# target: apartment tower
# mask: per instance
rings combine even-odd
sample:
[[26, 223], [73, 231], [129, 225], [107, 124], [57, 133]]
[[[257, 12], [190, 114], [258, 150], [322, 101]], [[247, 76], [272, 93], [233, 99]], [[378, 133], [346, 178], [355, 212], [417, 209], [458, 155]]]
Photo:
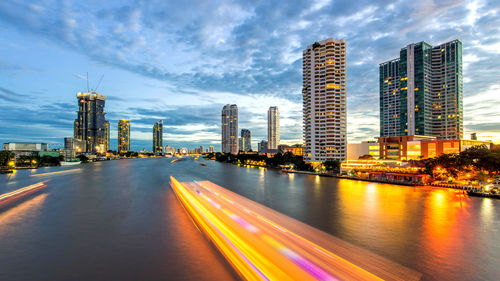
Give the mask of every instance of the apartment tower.
[[278, 149], [278, 146], [280, 142], [280, 119], [279, 110], [277, 106], [271, 106], [268, 111], [268, 149]]
[[437, 46], [433, 46], [425, 42], [411, 44], [401, 49], [399, 58], [380, 64], [379, 68], [380, 98], [380, 137], [411, 135], [433, 136], [442, 139], [461, 139], [463, 135], [463, 91], [462, 68], [462, 44], [458, 39]]
[[163, 121], [161, 120], [155, 123], [153, 127], [153, 153], [159, 153], [163, 152]]
[[125, 153], [129, 151], [130, 151], [130, 121], [128, 120], [119, 120], [118, 127], [118, 152], [121, 153]]
[[334, 39], [330, 38], [310, 45], [303, 52], [303, 128], [305, 148], [304, 156], [306, 162], [320, 163], [330, 159], [339, 160], [344, 160], [346, 156], [347, 139], [346, 124], [346, 42], [342, 39]]
[[235, 155], [238, 154], [238, 110], [237, 105], [233, 104], [228, 104], [223, 107], [221, 116], [222, 132], [222, 153], [230, 153]]
[[84, 147], [82, 148], [82, 152], [95, 153], [103, 153], [107, 151], [106, 122], [104, 109], [106, 97], [94, 92], [89, 93], [77, 93], [78, 106], [77, 117], [74, 122], [74, 138], [83, 141]]
[[241, 129], [241, 137], [242, 143], [240, 149], [246, 152], [250, 151], [252, 150], [251, 145], [251, 131], [247, 129]]

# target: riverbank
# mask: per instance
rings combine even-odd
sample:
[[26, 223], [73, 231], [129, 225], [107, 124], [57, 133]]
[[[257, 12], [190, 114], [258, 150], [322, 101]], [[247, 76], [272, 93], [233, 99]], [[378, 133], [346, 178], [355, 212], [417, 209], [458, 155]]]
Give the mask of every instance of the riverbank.
[[284, 171], [282, 172], [289, 173], [296, 173], [301, 174], [316, 175], [324, 177], [331, 177], [345, 179], [364, 181], [369, 182], [394, 184], [408, 186], [423, 186], [423, 184], [413, 183], [401, 181], [378, 180], [376, 179], [369, 179], [361, 177], [352, 176], [340, 175], [321, 173], [312, 172], [304, 171]]

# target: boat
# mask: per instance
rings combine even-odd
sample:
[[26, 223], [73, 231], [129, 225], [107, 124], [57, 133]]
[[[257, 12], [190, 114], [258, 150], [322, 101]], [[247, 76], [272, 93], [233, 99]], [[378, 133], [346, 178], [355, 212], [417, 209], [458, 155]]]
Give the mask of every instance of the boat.
[[491, 193], [487, 192], [473, 191], [467, 191], [467, 194], [470, 196], [482, 197], [493, 198], [500, 199], [500, 194]]
[[202, 166], [206, 166], [206, 163], [204, 162], [200, 162], [201, 167]]
[[71, 166], [81, 164], [81, 161], [61, 161], [60, 164], [62, 166]]
[[171, 165], [172, 164], [178, 161], [178, 159], [175, 159], [171, 161]]

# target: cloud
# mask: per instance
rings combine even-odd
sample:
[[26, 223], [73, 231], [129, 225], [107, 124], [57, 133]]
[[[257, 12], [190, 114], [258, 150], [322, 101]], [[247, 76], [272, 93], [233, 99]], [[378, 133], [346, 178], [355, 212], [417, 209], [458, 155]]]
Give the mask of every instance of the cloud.
[[[148, 86], [133, 88], [137, 95], [133, 98], [114, 94], [108, 95], [107, 116], [113, 124], [122, 118], [127, 118], [137, 125], [137, 138], [143, 142], [150, 137], [150, 128], [156, 119], [164, 119], [171, 138], [196, 141], [197, 136], [205, 141], [215, 142], [219, 140], [220, 110], [225, 103], [237, 103], [240, 110], [240, 128], [251, 128], [255, 141], [266, 137], [266, 111], [268, 106], [278, 105], [282, 114], [282, 141], [287, 142], [301, 141], [302, 99], [301, 94], [302, 50], [309, 44], [330, 37], [345, 38], [347, 42], [348, 136], [351, 142], [378, 136], [378, 64], [398, 56], [400, 48], [414, 42], [425, 41], [436, 44], [457, 38], [463, 40], [464, 68], [464, 114], [466, 130], [490, 130], [493, 126], [477, 126], [486, 123], [496, 124], [499, 118], [492, 108], [498, 103], [497, 87], [500, 70], [497, 66], [500, 56], [498, 28], [500, 24], [500, 8], [496, 4], [480, 1], [370, 1], [366, 0], [356, 1], [339, 0], [333, 1], [289, 1], [285, 4], [271, 1], [161, 1], [107, 1], [99, 5], [90, 2], [64, 1], [56, 5], [50, 2], [35, 5], [30, 1], [6, 1], [0, 1], [0, 24], [34, 42], [67, 50], [101, 67], [115, 69], [133, 74], [142, 84], [155, 83], [155, 90]], [[5, 63], [0, 56], [0, 72], [22, 72], [23, 62]], [[7, 101], [10, 95], [1, 90], [0, 99]], [[73, 74], [77, 78], [86, 80], [85, 75]], [[489, 107], [478, 110], [481, 102]], [[15, 84], [3, 84], [16, 90]], [[73, 119], [74, 111], [65, 118]], [[59, 84], [48, 90], [58, 89]]]

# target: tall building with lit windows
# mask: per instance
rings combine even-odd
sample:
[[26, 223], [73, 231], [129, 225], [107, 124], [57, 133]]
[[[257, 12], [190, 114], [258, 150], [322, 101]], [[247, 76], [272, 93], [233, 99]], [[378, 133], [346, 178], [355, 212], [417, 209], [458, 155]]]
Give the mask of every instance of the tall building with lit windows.
[[130, 121], [128, 120], [119, 120], [118, 127], [118, 152], [121, 153], [125, 153], [129, 151], [130, 151]]
[[158, 153], [163, 152], [163, 121], [161, 120], [155, 123], [153, 127], [153, 153]]
[[334, 39], [330, 38], [313, 44], [307, 47], [303, 52], [303, 134], [305, 146], [304, 158], [306, 162], [319, 163], [330, 159], [339, 160], [346, 159], [347, 144], [346, 115], [346, 43], [344, 39]]
[[221, 116], [222, 140], [222, 153], [230, 153], [235, 155], [238, 154], [238, 109], [236, 104], [228, 104], [223, 107]]
[[268, 111], [268, 149], [278, 149], [278, 145], [280, 144], [280, 119], [279, 110], [277, 106], [271, 106]]
[[248, 152], [252, 150], [251, 141], [251, 131], [247, 129], [241, 129], [241, 142], [240, 149], [246, 152]]
[[74, 138], [82, 141], [83, 147], [81, 148], [81, 152], [94, 153], [103, 153], [107, 151], [106, 146], [107, 142], [106, 133], [106, 122], [104, 109], [106, 98], [106, 96], [93, 92], [88, 93], [77, 93], [78, 106], [77, 117], [74, 122]]
[[106, 151], [110, 150], [110, 125], [109, 121], [105, 121], [105, 136], [106, 140], [105, 145], [105, 151], [108, 152]]
[[462, 68], [462, 44], [458, 39], [437, 46], [433, 46], [425, 42], [411, 44], [401, 49], [399, 58], [380, 64], [379, 69], [380, 75], [379, 79], [380, 87], [380, 137], [411, 135], [433, 136], [443, 139], [461, 139], [463, 135], [463, 91]]

